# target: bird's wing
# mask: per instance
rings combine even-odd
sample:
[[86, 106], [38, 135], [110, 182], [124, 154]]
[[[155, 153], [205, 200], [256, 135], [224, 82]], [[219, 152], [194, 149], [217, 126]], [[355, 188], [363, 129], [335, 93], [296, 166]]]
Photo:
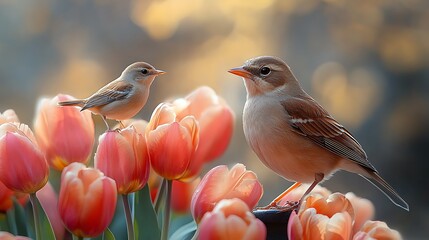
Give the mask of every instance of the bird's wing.
[[368, 162], [366, 154], [356, 139], [324, 109], [314, 100], [311, 98], [291, 98], [281, 103], [290, 116], [289, 123], [293, 130], [296, 133], [306, 137], [318, 145], [342, 157], [347, 158], [372, 171], [376, 171], [374, 167]]
[[102, 106], [110, 103], [116, 101], [126, 99], [132, 92], [134, 88], [132, 84], [122, 81], [114, 81], [102, 88], [92, 96], [88, 98], [83, 107], [82, 110], [88, 109], [93, 107]]

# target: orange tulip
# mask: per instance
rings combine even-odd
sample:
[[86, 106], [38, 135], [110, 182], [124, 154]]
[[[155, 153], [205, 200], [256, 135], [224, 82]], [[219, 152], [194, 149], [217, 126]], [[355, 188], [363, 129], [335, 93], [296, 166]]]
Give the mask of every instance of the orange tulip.
[[402, 238], [399, 232], [395, 230], [389, 228], [385, 222], [377, 221], [367, 221], [363, 226], [361, 230], [354, 235], [353, 240], [359, 240], [380, 239], [391, 239], [398, 240], [402, 239]]
[[288, 233], [289, 239], [348, 239], [352, 236], [353, 222], [355, 216], [353, 207], [349, 200], [343, 195], [339, 193], [334, 193], [327, 197], [317, 194], [307, 196], [298, 213], [293, 212], [289, 220], [288, 227]]
[[13, 206], [13, 201], [14, 197], [23, 207], [27, 202], [29, 197], [29, 195], [24, 193], [16, 192], [13, 191], [8, 188], [0, 181], [0, 212], [5, 212], [12, 208]]
[[32, 239], [27, 237], [21, 236], [15, 236], [8, 232], [0, 231], [0, 240], [30, 240]]
[[184, 98], [178, 99], [172, 102], [178, 119], [182, 119], [188, 116], [194, 116], [199, 125], [199, 143], [195, 153], [192, 157], [188, 171], [183, 178], [192, 178], [198, 175], [204, 163], [206, 163], [218, 157], [224, 153], [231, 139], [234, 126], [234, 114], [231, 108], [227, 105], [225, 101], [216, 94], [214, 90], [205, 86], [203, 87], [199, 87]]
[[198, 125], [194, 117], [188, 116], [180, 120], [177, 119], [174, 110], [170, 104], [162, 103], [155, 110], [147, 127], [147, 131], [146, 135], [148, 150], [152, 167], [157, 174], [169, 180], [177, 180], [182, 178], [188, 169], [192, 157], [198, 145], [198, 134], [199, 130]]
[[354, 233], [358, 231], [363, 226], [365, 222], [373, 218], [375, 211], [374, 204], [373, 206], [372, 202], [367, 199], [361, 198], [350, 192], [344, 196], [348, 199], [352, 205], [354, 210], [355, 216], [353, 226], [353, 231]]
[[74, 98], [68, 95], [60, 94], [51, 99], [44, 98], [39, 101], [36, 112], [36, 116], [34, 124], [35, 133], [42, 149], [49, 163], [57, 170], [61, 170], [70, 163], [75, 162], [87, 163], [93, 147], [94, 141], [94, 125], [90, 111], [81, 111], [76, 107], [61, 107], [57, 105], [59, 101], [73, 100]]
[[227, 199], [238, 198], [245, 202], [250, 209], [254, 208], [262, 196], [263, 192], [262, 186], [258, 180], [255, 173], [251, 171], [247, 171], [244, 165], [240, 164], [237, 164], [229, 170], [225, 165], [218, 166], [212, 169], [205, 175], [196, 189], [192, 198], [191, 205], [191, 212], [196, 222], [198, 223], [206, 212], [210, 212], [219, 201], [223, 199]]
[[46, 161], [36, 142], [34, 135], [27, 125], [15, 123], [5, 123], [0, 126], [0, 179], [5, 185], [5, 186], [14, 191], [26, 193], [34, 193], [44, 186], [48, 180], [49, 169]]
[[191, 182], [189, 182], [173, 181], [173, 185], [172, 192], [171, 206], [174, 212], [179, 213], [187, 213], [190, 209], [190, 204], [194, 191], [201, 180], [200, 178], [197, 178]]
[[62, 221], [68, 230], [79, 237], [94, 237], [102, 233], [108, 226], [112, 220], [115, 211], [117, 199], [117, 194], [116, 185], [114, 180], [105, 176], [99, 169], [87, 168], [83, 163], [71, 163], [69, 166], [65, 167], [62, 173], [58, 207]]
[[0, 114], [0, 125], [4, 123], [11, 122], [20, 122], [18, 118], [18, 117], [13, 109], [9, 109]]
[[266, 238], [266, 229], [264, 224], [251, 213], [247, 204], [241, 200], [236, 198], [231, 199], [226, 199], [222, 200], [214, 207], [213, 211], [205, 214], [198, 227], [198, 239], [211, 240], [234, 239], [241, 240], [261, 240]]
[[115, 180], [116, 181], [118, 193], [123, 194], [127, 194], [142, 189], [147, 182], [149, 175], [150, 166], [145, 137], [137, 132], [133, 125], [119, 131], [109, 131], [100, 136], [99, 143], [95, 157], [95, 167], [99, 169], [107, 176]]

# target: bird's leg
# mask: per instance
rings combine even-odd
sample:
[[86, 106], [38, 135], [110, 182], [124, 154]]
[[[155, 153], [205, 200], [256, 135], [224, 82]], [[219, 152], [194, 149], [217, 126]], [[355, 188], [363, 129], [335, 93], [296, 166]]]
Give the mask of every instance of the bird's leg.
[[126, 127], [123, 123], [122, 121], [118, 121], [121, 129], [125, 128]]
[[279, 206], [278, 204], [282, 199], [282, 198], [295, 189], [302, 185], [302, 183], [301, 182], [297, 182], [287, 189], [272, 201], [269, 205], [263, 207], [259, 207], [256, 209], [261, 210], [276, 209], [284, 211], [286, 211], [294, 208], [297, 204], [296, 202], [290, 202], [288, 201], [285, 206]]
[[107, 116], [101, 115], [102, 119], [106, 125], [107, 129], [107, 131], [110, 131], [110, 127], [107, 122], [106, 117]]
[[306, 191], [301, 198], [297, 207], [296, 210], [300, 210], [299, 209], [304, 199], [317, 185], [319, 183], [324, 179], [324, 174], [322, 173], [316, 173], [315, 175], [315, 179], [314, 181], [309, 187]]

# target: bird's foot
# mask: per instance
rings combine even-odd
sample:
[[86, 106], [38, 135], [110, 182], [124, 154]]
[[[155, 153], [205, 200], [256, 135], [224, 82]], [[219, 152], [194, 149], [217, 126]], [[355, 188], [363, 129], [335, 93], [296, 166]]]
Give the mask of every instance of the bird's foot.
[[282, 205], [279, 205], [278, 202], [272, 201], [269, 205], [262, 207], [256, 207], [255, 210], [276, 210], [284, 212], [286, 211], [295, 210], [299, 207], [300, 203], [299, 201], [286, 201], [286, 203]]
[[121, 132], [121, 128], [109, 129], [111, 128], [107, 129], [107, 132], [115, 132], [120, 133]]

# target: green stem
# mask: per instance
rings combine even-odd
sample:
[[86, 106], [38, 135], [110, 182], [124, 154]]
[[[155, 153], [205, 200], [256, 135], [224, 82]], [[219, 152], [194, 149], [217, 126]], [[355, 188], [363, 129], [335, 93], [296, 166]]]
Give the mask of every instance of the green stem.
[[134, 233], [134, 229], [131, 215], [131, 211], [128, 199], [128, 195], [127, 194], [123, 194], [122, 196], [122, 200], [125, 214], [126, 219], [127, 229], [128, 240], [134, 240], [135, 238]]
[[157, 214], [161, 204], [163, 196], [165, 192], [165, 188], [167, 180], [164, 178], [163, 178], [161, 183], [160, 188], [156, 196], [155, 200], [155, 204], [154, 209]]
[[83, 237], [78, 236], [74, 235], [73, 235], [72, 238], [74, 240], [82, 240], [85, 238]]
[[168, 236], [169, 227], [170, 217], [170, 207], [172, 187], [172, 180], [166, 180], [167, 184], [166, 183], [167, 191], [167, 196], [165, 204], [164, 214], [163, 221], [161, 237], [162, 240], [167, 240]]
[[40, 240], [41, 239], [41, 235], [39, 218], [39, 214], [36, 193], [31, 193], [30, 196], [30, 201], [32, 205], [34, 220], [34, 224], [36, 236], [36, 240]]

